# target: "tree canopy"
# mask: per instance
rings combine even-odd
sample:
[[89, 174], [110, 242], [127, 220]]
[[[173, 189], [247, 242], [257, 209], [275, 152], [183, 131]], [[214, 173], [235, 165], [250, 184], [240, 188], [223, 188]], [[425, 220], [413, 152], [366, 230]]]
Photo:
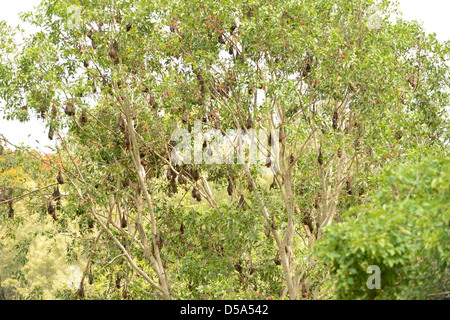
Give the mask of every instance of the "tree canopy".
[[[446, 159], [448, 149], [449, 61], [450, 44], [439, 42], [434, 34], [426, 34], [420, 24], [395, 17], [396, 9], [390, 1], [354, 0], [228, 1], [98, 0], [68, 1], [43, 0], [35, 10], [21, 16], [40, 30], [18, 43], [15, 39], [16, 29], [0, 23], [0, 95], [8, 118], [28, 121], [34, 112], [45, 122], [49, 137], [58, 141], [55, 158], [47, 162], [60, 196], [38, 192], [27, 200], [27, 210], [53, 221], [54, 227], [74, 239], [68, 249], [68, 259], [82, 268], [83, 276], [75, 296], [80, 298], [169, 299], [267, 298], [314, 299], [331, 297], [334, 292], [340, 297], [373, 298], [377, 293], [353, 290], [357, 282], [349, 273], [361, 280], [364, 270], [353, 266], [373, 258], [381, 266], [407, 265], [415, 252], [403, 238], [404, 249], [393, 250], [391, 241], [401, 233], [384, 231], [390, 220], [394, 228], [405, 228], [410, 224], [408, 206], [427, 200], [437, 216], [445, 207], [445, 179], [432, 187], [427, 184], [434, 177], [435, 171], [420, 176], [418, 185], [379, 179], [385, 165], [417, 166], [425, 155]], [[215, 142], [230, 129], [250, 136], [255, 131], [266, 133], [269, 137], [257, 140], [265, 157], [249, 164], [250, 150], [244, 152], [246, 162], [239, 163], [232, 145], [232, 163], [207, 162], [219, 151]], [[173, 152], [182, 142], [172, 134], [181, 128], [190, 133], [200, 127], [200, 144], [192, 145], [203, 161], [176, 163]], [[423, 221], [417, 216], [418, 230], [436, 230], [427, 234], [426, 248], [440, 261], [448, 256], [439, 242], [449, 219], [442, 216], [443, 220]], [[392, 203], [365, 195], [388, 184], [395, 184], [399, 196], [406, 194], [409, 201]], [[377, 221], [362, 252], [354, 250], [352, 237], [342, 243], [344, 229], [359, 242], [364, 228], [371, 224], [372, 214]], [[348, 280], [330, 291], [326, 284], [328, 274]], [[59, 297], [74, 297], [69, 289], [59, 291]], [[386, 284], [404, 280], [396, 272]], [[314, 252], [316, 241], [323, 238], [318, 257]], [[355, 208], [363, 208], [366, 213], [361, 220]], [[395, 292], [387, 288], [384, 297], [393, 297]], [[437, 195], [429, 201], [427, 187]], [[2, 215], [2, 224], [12, 222]], [[379, 196], [390, 197], [385, 189]], [[430, 162], [428, 171], [439, 162]], [[384, 245], [376, 241], [388, 237]], [[378, 203], [388, 206], [379, 211]]]

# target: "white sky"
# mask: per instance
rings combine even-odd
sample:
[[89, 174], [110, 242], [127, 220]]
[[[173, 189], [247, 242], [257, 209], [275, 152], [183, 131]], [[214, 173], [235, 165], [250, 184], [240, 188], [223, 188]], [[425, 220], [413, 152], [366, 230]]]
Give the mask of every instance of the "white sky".
[[[450, 0], [397, 0], [400, 9], [403, 13], [404, 18], [412, 20], [414, 19], [422, 22], [427, 33], [436, 33], [439, 40], [443, 41], [450, 40], [450, 20], [448, 16], [450, 11]], [[55, 142], [48, 140], [44, 125], [38, 120], [33, 120], [27, 123], [23, 124], [16, 121], [7, 121], [3, 119], [3, 115], [0, 112], [0, 133], [6, 136], [8, 140], [15, 144], [20, 144], [22, 143], [50, 152], [45, 146], [55, 144]], [[0, 0], [0, 20], [6, 20], [9, 25], [16, 26], [21, 22], [16, 14], [22, 11], [32, 10], [33, 6], [38, 4], [41, 0]], [[37, 144], [36, 140], [40, 141]]]

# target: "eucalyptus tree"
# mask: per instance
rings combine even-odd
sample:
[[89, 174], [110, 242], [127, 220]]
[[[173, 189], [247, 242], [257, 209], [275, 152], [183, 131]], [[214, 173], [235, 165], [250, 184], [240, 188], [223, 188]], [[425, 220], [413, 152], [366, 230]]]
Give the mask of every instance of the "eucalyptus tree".
[[[60, 139], [58, 152], [63, 162], [51, 164], [63, 175], [66, 195], [62, 219], [87, 222], [89, 231], [99, 228], [91, 244], [87, 272], [96, 264], [106, 266], [114, 255], [122, 255], [131, 272], [118, 276], [119, 282], [134, 276], [146, 283], [163, 298], [180, 297], [181, 287], [196, 287], [195, 276], [212, 261], [226, 263], [239, 274], [239, 281], [246, 290], [249, 282], [269, 281], [266, 271], [281, 274], [284, 281], [280, 296], [295, 299], [309, 296], [312, 288], [309, 276], [317, 261], [305, 257], [316, 241], [323, 236], [324, 227], [341, 220], [341, 213], [353, 205], [364, 202], [366, 191], [374, 186], [369, 178], [388, 162], [416, 161], [423, 153], [443, 153], [447, 136], [444, 106], [448, 103], [448, 44], [437, 42], [435, 35], [427, 35], [417, 23], [395, 19], [395, 7], [388, 1], [351, 0], [281, 1], [106, 1], [61, 1], [43, 0], [33, 13], [24, 14], [23, 18], [41, 28], [16, 50], [9, 40], [1, 44], [6, 56], [1, 65], [2, 87], [0, 92], [10, 116], [26, 121], [30, 112], [37, 112], [47, 123], [50, 138]], [[253, 130], [274, 133], [260, 142], [267, 159], [259, 163], [175, 163], [173, 156], [178, 142], [171, 134], [179, 128], [194, 132], [199, 120], [202, 131], [215, 130], [222, 133], [237, 129], [248, 134]], [[213, 141], [202, 139], [202, 160], [215, 152]], [[191, 224], [190, 240], [186, 238], [184, 221], [197, 214], [201, 225]], [[186, 262], [200, 267], [190, 269], [192, 280], [177, 277]], [[274, 180], [260, 176], [261, 167], [272, 170]], [[12, 31], [3, 26], [3, 37], [10, 39]], [[225, 188], [231, 197], [229, 202], [221, 193]], [[91, 245], [105, 243], [105, 251]], [[256, 268], [252, 261], [263, 256]], [[215, 270], [209, 270], [204, 277], [211, 277]], [[199, 243], [203, 253], [195, 251]]]

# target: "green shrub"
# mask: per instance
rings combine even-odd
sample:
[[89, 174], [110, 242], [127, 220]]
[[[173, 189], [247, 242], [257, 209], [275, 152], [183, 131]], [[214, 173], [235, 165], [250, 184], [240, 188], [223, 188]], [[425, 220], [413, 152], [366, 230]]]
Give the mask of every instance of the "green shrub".
[[[403, 165], [397, 168], [387, 168], [382, 175], [383, 186], [378, 192], [371, 195], [368, 204], [352, 208], [346, 214], [346, 222], [328, 227], [323, 238], [318, 242], [315, 249], [319, 258], [330, 267], [331, 279], [334, 285], [336, 299], [421, 299], [444, 298], [448, 289], [449, 233], [450, 209], [449, 205], [450, 201], [449, 183], [450, 179], [450, 162], [448, 158], [428, 158], [416, 166]], [[371, 275], [366, 268], [374, 264], [380, 268], [380, 289], [369, 289], [366, 283]]]

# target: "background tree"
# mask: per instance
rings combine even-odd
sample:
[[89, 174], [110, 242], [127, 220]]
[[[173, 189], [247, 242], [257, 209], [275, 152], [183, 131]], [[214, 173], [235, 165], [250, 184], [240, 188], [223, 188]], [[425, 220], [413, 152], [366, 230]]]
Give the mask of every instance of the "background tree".
[[47, 208], [52, 201], [54, 206], [58, 207], [57, 201], [53, 201], [53, 196], [55, 183], [50, 182], [51, 171], [42, 163], [50, 161], [51, 157], [43, 157], [38, 152], [16, 146], [13, 152], [5, 147], [0, 159], [0, 267], [1, 289], [4, 299], [54, 299], [56, 290], [66, 285], [67, 276], [66, 269], [70, 263], [70, 246], [66, 245], [73, 240], [64, 234], [60, 228], [57, 214], [49, 215]]

